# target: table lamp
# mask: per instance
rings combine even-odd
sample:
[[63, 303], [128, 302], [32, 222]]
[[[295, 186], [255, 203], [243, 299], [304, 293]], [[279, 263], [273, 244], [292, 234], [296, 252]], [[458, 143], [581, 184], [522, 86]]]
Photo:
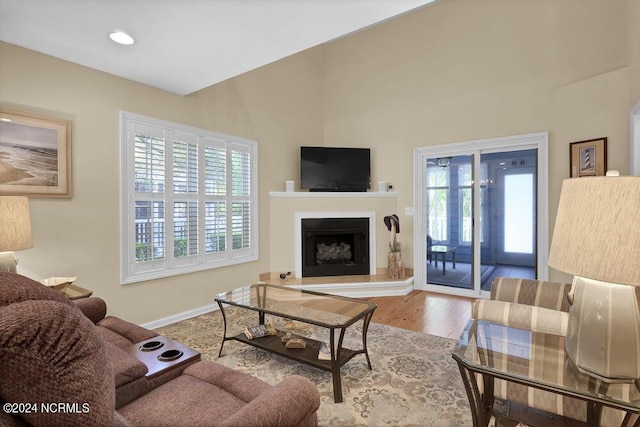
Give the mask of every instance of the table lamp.
[[638, 306], [640, 287], [640, 177], [605, 176], [567, 179], [563, 183], [548, 264], [553, 268], [575, 275], [569, 295], [570, 308], [568, 328], [565, 347], [569, 357], [581, 371], [608, 383], [627, 382], [640, 378], [640, 312]]
[[0, 271], [17, 272], [17, 260], [13, 251], [27, 249], [33, 247], [32, 238], [28, 198], [23, 196], [0, 196]]

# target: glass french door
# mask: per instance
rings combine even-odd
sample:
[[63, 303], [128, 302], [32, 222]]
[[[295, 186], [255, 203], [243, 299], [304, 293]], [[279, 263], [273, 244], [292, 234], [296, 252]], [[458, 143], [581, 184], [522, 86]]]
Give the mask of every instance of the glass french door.
[[[474, 147], [463, 151], [459, 146], [448, 150], [446, 146], [428, 149], [416, 159], [420, 166], [420, 188], [414, 193], [416, 201], [422, 204], [416, 210], [417, 219], [414, 225], [414, 239], [421, 247], [416, 249], [414, 265], [416, 288], [463, 295], [479, 295], [490, 290], [491, 282], [496, 276], [526, 278], [546, 278], [546, 272], [540, 273], [537, 268], [541, 259], [546, 263], [546, 255], [540, 252], [539, 247], [546, 248], [547, 242], [540, 230], [546, 228], [546, 215], [540, 220], [540, 199], [546, 211], [546, 192], [542, 196], [538, 190], [540, 182], [546, 183], [546, 134], [532, 134], [540, 137], [541, 144], [527, 144], [523, 142], [503, 146], [499, 144], [485, 149]], [[540, 158], [544, 159], [542, 167], [545, 179], [540, 178]]]
[[496, 264], [503, 265], [529, 267], [534, 267], [536, 247], [535, 243], [536, 223], [535, 219], [536, 213], [536, 195], [535, 166], [510, 169], [502, 169], [497, 172], [497, 209], [499, 214], [495, 216], [501, 219], [496, 225], [498, 235], [496, 241]]
[[473, 155], [460, 155], [426, 159], [426, 204], [427, 208], [426, 259], [426, 272], [431, 284], [456, 287], [464, 289], [472, 289], [473, 265], [473, 190], [472, 185]]

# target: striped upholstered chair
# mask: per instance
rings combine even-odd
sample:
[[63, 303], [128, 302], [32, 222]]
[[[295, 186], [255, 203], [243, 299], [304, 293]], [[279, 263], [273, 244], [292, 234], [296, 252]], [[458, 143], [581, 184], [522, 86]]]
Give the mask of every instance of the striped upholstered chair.
[[[558, 336], [559, 340], [567, 334], [569, 303], [567, 296], [571, 288], [571, 284], [532, 280], [497, 277], [492, 283], [490, 300], [479, 299], [474, 302], [473, 317], [516, 328]], [[494, 387], [495, 397], [511, 407], [513, 403], [582, 421], [586, 421], [587, 407], [586, 402], [501, 380], [495, 380]], [[604, 407], [600, 424], [604, 427], [620, 425], [623, 418], [622, 412]], [[637, 389], [629, 384], [602, 384], [610, 393], [622, 396], [637, 395]], [[533, 369], [544, 369], [544, 351], [539, 354], [534, 352], [531, 356]]]
[[479, 299], [475, 302], [473, 317], [518, 328], [557, 335], [566, 336], [568, 321], [569, 302], [566, 297], [571, 288], [570, 284], [543, 281], [497, 277], [492, 281], [490, 300]]

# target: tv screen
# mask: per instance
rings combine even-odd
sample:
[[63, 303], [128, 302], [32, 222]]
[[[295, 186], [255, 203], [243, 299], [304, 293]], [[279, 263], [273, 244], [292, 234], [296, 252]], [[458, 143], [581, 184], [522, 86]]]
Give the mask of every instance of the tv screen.
[[370, 148], [322, 147], [312, 147], [302, 146], [300, 152], [300, 159], [301, 168], [300, 173], [301, 183], [300, 188], [312, 191], [344, 191], [363, 192], [370, 188]]

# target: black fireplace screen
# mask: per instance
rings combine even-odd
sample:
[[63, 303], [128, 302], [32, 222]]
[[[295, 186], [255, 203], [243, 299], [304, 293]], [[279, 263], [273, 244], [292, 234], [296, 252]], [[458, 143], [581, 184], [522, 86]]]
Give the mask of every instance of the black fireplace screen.
[[369, 251], [369, 218], [323, 218], [319, 219], [302, 219], [302, 277], [347, 275], [366, 275], [370, 274]]

